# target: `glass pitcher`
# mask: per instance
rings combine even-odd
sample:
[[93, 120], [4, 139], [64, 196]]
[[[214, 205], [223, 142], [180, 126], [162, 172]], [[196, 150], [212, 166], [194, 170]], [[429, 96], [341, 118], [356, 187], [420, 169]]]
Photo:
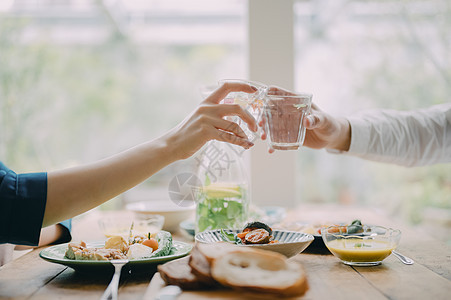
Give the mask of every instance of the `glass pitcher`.
[[203, 149], [197, 158], [198, 164], [198, 176], [202, 183], [196, 192], [196, 214], [195, 229], [196, 233], [207, 230], [218, 229], [238, 229], [243, 227], [248, 217], [249, 199], [249, 187], [247, 175], [244, 168], [241, 153], [241, 147], [227, 143], [216, 141], [210, 141]]

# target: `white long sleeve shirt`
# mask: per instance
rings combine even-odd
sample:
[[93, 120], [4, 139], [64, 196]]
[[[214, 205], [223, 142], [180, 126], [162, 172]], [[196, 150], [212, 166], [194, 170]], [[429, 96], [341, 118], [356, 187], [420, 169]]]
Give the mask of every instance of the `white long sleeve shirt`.
[[408, 111], [380, 110], [367, 111], [348, 118], [351, 126], [351, 142], [349, 151], [344, 153], [371, 160], [396, 164], [406, 166], [419, 166], [451, 162], [451, 102], [424, 109]]

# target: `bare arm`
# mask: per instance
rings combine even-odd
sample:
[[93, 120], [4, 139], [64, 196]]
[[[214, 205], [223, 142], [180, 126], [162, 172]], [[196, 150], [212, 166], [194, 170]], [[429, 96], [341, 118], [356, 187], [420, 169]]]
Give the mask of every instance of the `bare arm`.
[[256, 90], [247, 84], [237, 83], [225, 83], [202, 102], [200, 106], [195, 111], [176, 127], [161, 137], [137, 146], [121, 153], [95, 163], [77, 167], [48, 173], [48, 185], [47, 202], [44, 216], [43, 227], [72, 217], [95, 207], [135, 186], [154, 174], [161, 169], [174, 161], [190, 157], [208, 141], [214, 139], [239, 145], [247, 149], [253, 145], [247, 138], [242, 129], [234, 123], [224, 120], [225, 115], [236, 115], [242, 118], [254, 132], [258, 128], [252, 116], [238, 105], [217, 104], [231, 91], [240, 91], [252, 93]]
[[91, 209], [120, 194], [143, 181], [167, 165], [178, 159], [172, 155], [172, 149], [163, 138], [148, 142], [111, 157], [91, 164], [63, 170], [48, 173], [48, 186], [47, 201], [43, 224], [44, 227], [72, 217]]

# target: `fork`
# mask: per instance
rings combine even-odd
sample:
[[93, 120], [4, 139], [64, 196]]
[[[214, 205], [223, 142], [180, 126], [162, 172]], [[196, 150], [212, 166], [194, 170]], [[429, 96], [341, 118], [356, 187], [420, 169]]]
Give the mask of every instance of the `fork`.
[[115, 271], [111, 281], [101, 298], [101, 300], [117, 300], [118, 298], [118, 288], [121, 271], [122, 267], [130, 261], [127, 259], [122, 259], [120, 260], [113, 260], [110, 262], [114, 265]]

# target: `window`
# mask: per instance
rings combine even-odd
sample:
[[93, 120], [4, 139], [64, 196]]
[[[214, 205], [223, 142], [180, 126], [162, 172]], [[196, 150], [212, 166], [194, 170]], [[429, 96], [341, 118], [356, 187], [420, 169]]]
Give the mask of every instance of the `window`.
[[[344, 115], [370, 108], [413, 109], [450, 101], [451, 87], [449, 32], [451, 25], [451, 4], [445, 0], [416, 1], [386, 0], [296, 0], [292, 8], [290, 1], [254, 0], [194, 0], [189, 2], [181, 0], [7, 0], [0, 5], [0, 158], [15, 169], [22, 172], [65, 167], [96, 160], [157, 136], [174, 126], [193, 110], [201, 99], [200, 87], [223, 78], [246, 78], [292, 88], [294, 66], [295, 90], [313, 93], [314, 102], [331, 114]], [[407, 169], [304, 148], [295, 153], [268, 156], [265, 149], [250, 152], [252, 185], [257, 182], [253, 203], [268, 205], [291, 205], [294, 197], [297, 203], [336, 203], [378, 206], [409, 221], [419, 222], [428, 218], [427, 209], [444, 209], [448, 214], [451, 207], [451, 174], [446, 165]], [[193, 160], [188, 160], [170, 165], [136, 189], [125, 194], [125, 201], [167, 197], [168, 182], [177, 174], [193, 167]], [[292, 60], [291, 29], [295, 32], [294, 44], [295, 64]], [[120, 206], [123, 202], [117, 200], [103, 206]], [[291, 169], [297, 159], [297, 179]], [[294, 185], [297, 189], [297, 197], [291, 192]], [[292, 28], [291, 13], [296, 17]]]
[[[450, 101], [451, 83], [451, 67], [449, 43], [449, 30], [451, 23], [451, 7], [448, 1], [297, 1], [295, 5], [296, 79], [296, 90], [312, 92], [316, 103], [327, 112], [337, 115], [347, 115], [361, 110], [374, 108], [415, 109]], [[302, 149], [298, 154], [298, 171], [299, 193], [301, 202], [327, 203], [331, 202], [376, 206], [404, 219], [416, 223], [428, 218], [426, 208], [451, 209], [451, 174], [448, 166], [444, 165], [416, 168], [407, 168], [365, 161], [358, 158], [332, 155], [325, 152]]]
[[[55, 169], [97, 160], [158, 136], [176, 125], [193, 110], [201, 100], [201, 85], [214, 84], [221, 78], [242, 78], [246, 76], [246, 1], [197, 0], [188, 2], [182, 0], [120, 1], [69, 0], [53, 1], [16, 0], [4, 2], [0, 8], [3, 16], [0, 20], [0, 128], [8, 128], [0, 133], [0, 156], [5, 163], [21, 172]], [[138, 191], [152, 186], [144, 192], [143, 197], [168, 197], [167, 189], [169, 181], [179, 169], [190, 168], [190, 161], [174, 164], [161, 171], [137, 189], [125, 195], [132, 200], [142, 194]], [[113, 201], [113, 207], [122, 205], [120, 201]]]

